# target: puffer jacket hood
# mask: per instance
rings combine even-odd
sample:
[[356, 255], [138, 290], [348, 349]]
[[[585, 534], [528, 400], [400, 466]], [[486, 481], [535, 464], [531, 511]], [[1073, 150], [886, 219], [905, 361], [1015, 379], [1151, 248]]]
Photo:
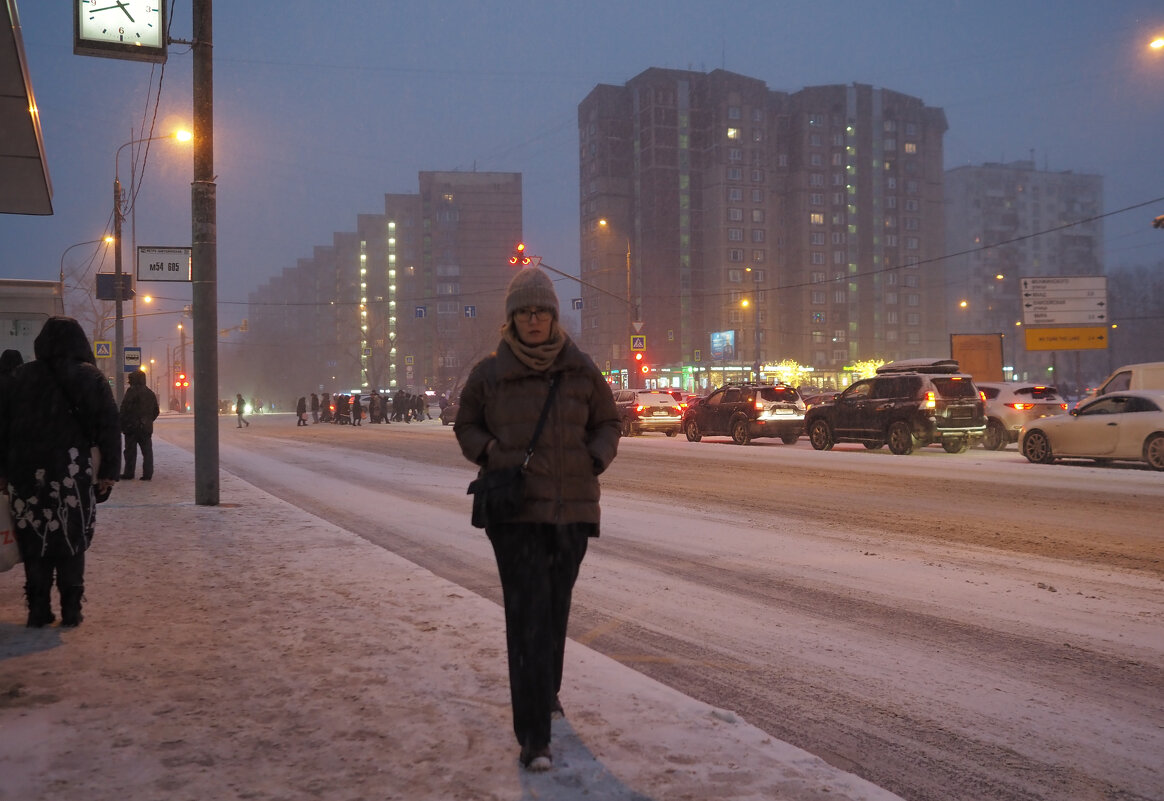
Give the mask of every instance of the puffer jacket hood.
[[88, 339], [79, 323], [74, 318], [58, 316], [48, 319], [34, 341], [34, 354], [37, 360], [48, 363], [57, 364], [70, 361], [87, 363], [96, 367], [96, 360]]
[[147, 385], [145, 371], [138, 370], [128, 374], [128, 382], [130, 386], [141, 386], [143, 387]]

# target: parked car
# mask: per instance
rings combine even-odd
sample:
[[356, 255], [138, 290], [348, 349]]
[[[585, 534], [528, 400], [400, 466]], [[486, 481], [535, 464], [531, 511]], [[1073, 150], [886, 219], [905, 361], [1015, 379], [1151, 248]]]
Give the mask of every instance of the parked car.
[[878, 449], [887, 443], [894, 454], [908, 455], [917, 447], [938, 443], [949, 453], [962, 453], [982, 439], [986, 430], [985, 402], [970, 376], [959, 372], [958, 362], [952, 360], [914, 359], [883, 364], [874, 377], [855, 382], [833, 399], [808, 409], [805, 418], [805, 426], [812, 446], [818, 450], [829, 450], [838, 442], [859, 442], [869, 449]]
[[679, 401], [667, 390], [633, 390], [625, 389], [614, 391], [614, 398], [620, 414], [623, 436], [637, 435], [647, 432], [661, 432], [670, 437], [679, 433], [682, 425], [682, 411]]
[[1085, 400], [1068, 414], [1032, 421], [1021, 429], [1019, 444], [1022, 454], [1033, 463], [1048, 464], [1063, 458], [1087, 458], [1102, 463], [1114, 460], [1142, 461], [1155, 470], [1164, 470], [1164, 391], [1144, 390], [1130, 390], [1109, 393]]
[[1063, 414], [1068, 410], [1068, 404], [1055, 387], [1021, 382], [974, 382], [985, 398], [987, 421], [987, 429], [981, 445], [988, 450], [1002, 450], [1010, 443], [1017, 442], [1022, 426], [1041, 418]]
[[683, 416], [683, 428], [689, 441], [698, 442], [705, 436], [730, 436], [736, 444], [745, 445], [755, 438], [766, 437], [778, 437], [786, 444], [794, 444], [803, 432], [805, 406], [796, 388], [785, 384], [766, 385], [744, 384], [721, 387], [688, 407]]

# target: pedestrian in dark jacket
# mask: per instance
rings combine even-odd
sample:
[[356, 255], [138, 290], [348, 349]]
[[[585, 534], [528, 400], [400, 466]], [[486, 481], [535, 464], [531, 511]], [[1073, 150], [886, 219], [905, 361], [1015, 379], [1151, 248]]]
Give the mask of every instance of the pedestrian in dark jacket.
[[23, 358], [19, 350], [13, 349], [6, 349], [0, 356], [0, 377], [11, 375], [14, 370], [23, 363]]
[[241, 393], [237, 393], [236, 396], [235, 410], [238, 423], [237, 428], [249, 427], [249, 422], [244, 417], [246, 403]]
[[319, 423], [320, 400], [317, 394], [313, 392], [310, 397], [310, 405], [312, 416], [313, 425]]
[[351, 421], [354, 426], [362, 426], [363, 408], [359, 394], [351, 396], [350, 406], [351, 416]]
[[307, 426], [307, 401], [305, 396], [301, 396], [297, 401], [296, 410], [297, 427], [300, 426]]
[[128, 387], [122, 401], [120, 409], [121, 430], [124, 437], [124, 464], [121, 479], [130, 481], [134, 476], [137, 453], [140, 448], [142, 456], [142, 469], [141, 480], [151, 480], [154, 469], [152, 446], [153, 423], [159, 415], [159, 407], [155, 393], [147, 387], [147, 375], [139, 369], [128, 375]]
[[619, 416], [609, 387], [591, 358], [581, 351], [558, 324], [558, 300], [549, 277], [538, 268], [520, 270], [508, 287], [506, 301], [507, 319], [496, 352], [475, 365], [461, 393], [455, 433], [464, 456], [484, 470], [512, 467], [522, 464], [553, 380], [557, 385], [545, 426], [525, 470], [525, 498], [520, 510], [509, 520], [485, 520], [485, 529], [494, 550], [503, 591], [514, 731], [520, 746], [520, 761], [528, 770], [543, 771], [553, 766], [550, 748], [551, 715], [562, 710], [557, 697], [561, 687], [565, 642], [572, 591], [590, 537], [599, 536], [599, 476], [615, 457], [619, 440]]
[[62, 626], [76, 626], [82, 622], [81, 606], [84, 590], [85, 553], [93, 538], [98, 497], [106, 497], [116, 482], [120, 465], [120, 431], [117, 406], [108, 382], [97, 367], [92, 348], [80, 324], [70, 317], [50, 317], [34, 341], [34, 360], [15, 369], [0, 397], [0, 486], [9, 490], [14, 529], [24, 564], [29, 627], [41, 627], [55, 621], [50, 601], [54, 575], [60, 595]]

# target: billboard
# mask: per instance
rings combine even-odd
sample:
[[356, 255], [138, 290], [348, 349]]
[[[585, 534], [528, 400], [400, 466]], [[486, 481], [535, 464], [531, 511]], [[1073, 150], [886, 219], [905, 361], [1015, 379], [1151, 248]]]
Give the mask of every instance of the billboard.
[[735, 330], [711, 332], [710, 336], [711, 352], [711, 359], [720, 361], [736, 359], [735, 340]]

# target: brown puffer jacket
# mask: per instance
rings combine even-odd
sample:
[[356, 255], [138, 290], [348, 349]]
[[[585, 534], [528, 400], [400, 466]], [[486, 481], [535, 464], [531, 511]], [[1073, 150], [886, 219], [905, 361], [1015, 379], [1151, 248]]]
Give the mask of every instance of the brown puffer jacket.
[[[504, 468], [522, 463], [549, 390], [551, 374], [560, 374], [560, 382], [548, 417], [526, 472], [526, 507], [512, 522], [565, 524], [572, 523], [599, 524], [599, 477], [615, 457], [619, 439], [619, 416], [609, 387], [594, 362], [569, 339], [547, 372], [534, 371], [518, 360], [503, 340], [495, 353], [479, 362], [472, 370], [463, 389], [454, 430], [465, 458], [485, 468]], [[486, 447], [493, 438], [498, 440], [486, 458]]]

